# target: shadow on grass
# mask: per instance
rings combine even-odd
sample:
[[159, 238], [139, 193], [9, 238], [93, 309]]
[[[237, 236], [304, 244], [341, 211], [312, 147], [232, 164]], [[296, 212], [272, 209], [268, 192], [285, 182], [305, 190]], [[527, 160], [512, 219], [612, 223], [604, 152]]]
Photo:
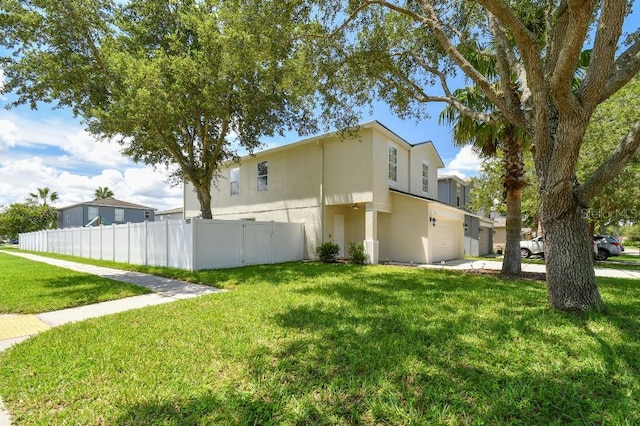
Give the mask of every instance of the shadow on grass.
[[[619, 305], [621, 315], [588, 318], [548, 311], [545, 307], [546, 291], [543, 285], [527, 282], [514, 282], [442, 272], [366, 273], [350, 268], [347, 275], [321, 265], [306, 269], [307, 278], [330, 273], [338, 276], [319, 285], [301, 285], [292, 290], [305, 297], [308, 302], [280, 309], [268, 318], [275, 327], [286, 330], [287, 338], [278, 347], [258, 345], [243, 358], [250, 384], [224, 386], [222, 390], [176, 401], [134, 404], [118, 419], [117, 424], [145, 424], [151, 422], [174, 424], [459, 424], [463, 423], [516, 424], [562, 424], [637, 423], [640, 419], [638, 412], [638, 320], [628, 318], [632, 307]], [[612, 345], [587, 327], [590, 320], [609, 322], [635, 342]], [[276, 269], [274, 273], [261, 275], [262, 280], [279, 284], [294, 277]]]

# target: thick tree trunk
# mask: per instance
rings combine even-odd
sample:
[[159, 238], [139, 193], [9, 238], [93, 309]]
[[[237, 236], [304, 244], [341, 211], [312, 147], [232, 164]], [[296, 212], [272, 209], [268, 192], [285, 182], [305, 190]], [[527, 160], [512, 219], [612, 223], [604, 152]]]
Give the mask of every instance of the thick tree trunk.
[[506, 216], [506, 244], [502, 267], [502, 273], [512, 275], [521, 275], [521, 256], [520, 251], [521, 229], [521, 189], [506, 190], [506, 205], [507, 209]]
[[515, 127], [511, 125], [505, 126], [504, 141], [504, 158], [505, 172], [503, 185], [505, 190], [506, 211], [506, 244], [502, 267], [502, 274], [517, 275], [522, 275], [521, 264], [520, 246], [522, 222], [521, 201], [522, 188], [526, 185], [524, 174], [523, 146], [521, 140], [518, 136]]
[[545, 232], [544, 246], [546, 261], [546, 275], [550, 305], [558, 309], [572, 311], [597, 311], [602, 312], [606, 310], [598, 290], [593, 264], [593, 254], [592, 243], [589, 238], [585, 219], [581, 216], [581, 209], [573, 203], [573, 208], [563, 211], [561, 207], [567, 203], [554, 202], [549, 195], [543, 196], [542, 219]]
[[202, 217], [204, 219], [212, 219], [211, 200], [211, 196], [210, 187], [205, 187], [204, 185], [200, 186], [199, 185], [195, 185], [196, 194], [200, 204]]

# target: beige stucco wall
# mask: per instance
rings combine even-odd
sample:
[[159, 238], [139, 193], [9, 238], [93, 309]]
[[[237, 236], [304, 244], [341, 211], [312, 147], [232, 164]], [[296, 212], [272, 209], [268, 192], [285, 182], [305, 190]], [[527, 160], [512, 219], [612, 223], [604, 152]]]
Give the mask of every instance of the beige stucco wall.
[[392, 193], [393, 213], [379, 213], [378, 219], [379, 257], [381, 261], [411, 262], [418, 263], [428, 263], [428, 235], [429, 231], [428, 224], [428, 202]]
[[[427, 144], [423, 144], [415, 147], [410, 151], [410, 181], [409, 192], [418, 195], [438, 200], [437, 188], [438, 190], [437, 177], [438, 160], [433, 155], [431, 150]], [[422, 167], [423, 163], [429, 164], [429, 185], [428, 192], [422, 192]]]

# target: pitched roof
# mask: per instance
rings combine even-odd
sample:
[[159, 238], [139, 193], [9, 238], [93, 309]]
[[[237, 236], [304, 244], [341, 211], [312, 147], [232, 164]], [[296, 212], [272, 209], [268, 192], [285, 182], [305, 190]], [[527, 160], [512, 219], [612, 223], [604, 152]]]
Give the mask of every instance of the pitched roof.
[[160, 215], [164, 215], [173, 214], [183, 213], [183, 209], [182, 207], [179, 207], [171, 209], [155, 212], [156, 216]]
[[63, 210], [74, 207], [79, 206], [98, 206], [113, 207], [134, 209], [145, 210], [156, 210], [155, 208], [132, 203], [116, 199], [112, 197], [102, 199], [97, 199], [90, 201], [79, 203], [73, 205], [65, 206], [56, 210]]

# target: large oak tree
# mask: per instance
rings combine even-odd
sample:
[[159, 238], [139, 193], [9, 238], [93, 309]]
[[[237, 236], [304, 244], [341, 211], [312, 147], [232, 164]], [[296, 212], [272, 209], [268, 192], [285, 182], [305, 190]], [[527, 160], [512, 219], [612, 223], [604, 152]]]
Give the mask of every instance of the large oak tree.
[[300, 37], [308, 10], [302, 1], [277, 0], [181, 0], [171, 1], [133, 0], [125, 2], [114, 0], [4, 0], [0, 12], [1, 44], [12, 52], [12, 56], [2, 58], [6, 80], [3, 92], [17, 95], [14, 104], [30, 104], [34, 109], [43, 101], [70, 108], [83, 119], [92, 133], [122, 142], [124, 153], [139, 162], [177, 166], [174, 178], [192, 182], [204, 217], [211, 218], [211, 186], [222, 162], [235, 159], [239, 148], [250, 152], [260, 145], [260, 138], [293, 128], [300, 132], [315, 131], [312, 98], [314, 78]]
[[[616, 146], [593, 172], [578, 181], [576, 170], [584, 134], [596, 107], [626, 85], [640, 69], [640, 42], [637, 32], [626, 38], [622, 33], [623, 22], [630, 11], [627, 0], [584, 1], [580, 0], [486, 0], [470, 1], [448, 0], [418, 0], [414, 1], [354, 0], [347, 2], [335, 0], [327, 6], [327, 23], [336, 38], [336, 54], [344, 71], [373, 80], [378, 94], [403, 115], [424, 116], [424, 102], [445, 102], [472, 119], [490, 123], [497, 120], [508, 123], [528, 133], [532, 148], [541, 200], [541, 217], [546, 234], [545, 254], [550, 305], [563, 310], [604, 310], [605, 306], [598, 291], [593, 265], [592, 246], [587, 231], [583, 210], [608, 182], [612, 181], [637, 151], [640, 144], [640, 116], [628, 127]], [[455, 75], [463, 75], [474, 84], [495, 107], [493, 112], [478, 111], [466, 106], [456, 98], [450, 86]], [[499, 78], [495, 81], [490, 80], [468, 59], [470, 50], [480, 56], [484, 55], [496, 61]], [[577, 85], [575, 75], [582, 51], [592, 48], [591, 61]], [[489, 46], [480, 51], [474, 46]]]

